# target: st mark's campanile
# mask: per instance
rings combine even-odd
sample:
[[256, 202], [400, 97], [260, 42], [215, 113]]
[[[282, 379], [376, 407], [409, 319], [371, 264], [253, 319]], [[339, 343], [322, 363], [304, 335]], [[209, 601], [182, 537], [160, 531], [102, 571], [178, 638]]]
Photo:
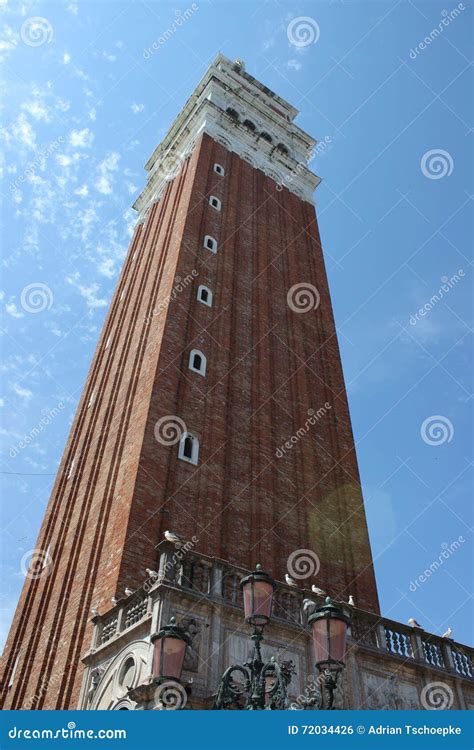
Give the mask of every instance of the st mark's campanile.
[[294, 123], [297, 110], [246, 72], [244, 64], [218, 55], [146, 165], [148, 182], [135, 204], [139, 218], [88, 375], [36, 545], [39, 559], [25, 581], [3, 657], [2, 707], [60, 709], [88, 706], [84, 691], [84, 658], [91, 648], [94, 624], [91, 611], [103, 615], [143, 584], [147, 569], [157, 569], [160, 543], [167, 529], [192, 542], [192, 553], [248, 571], [259, 562], [279, 581], [284, 581], [289, 559], [296, 561], [298, 551], [313, 551], [319, 567], [312, 581], [337, 600], [353, 595], [362, 609], [378, 613], [378, 600], [346, 393], [313, 198], [319, 179], [307, 167], [317, 143]]

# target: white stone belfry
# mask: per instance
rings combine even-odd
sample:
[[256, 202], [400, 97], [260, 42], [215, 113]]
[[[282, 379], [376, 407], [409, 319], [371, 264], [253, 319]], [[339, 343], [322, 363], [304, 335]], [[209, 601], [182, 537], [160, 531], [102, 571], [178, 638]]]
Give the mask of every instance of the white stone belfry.
[[139, 220], [143, 220], [151, 204], [158, 200], [167, 182], [176, 176], [183, 161], [190, 156], [199, 137], [205, 133], [262, 171], [276, 182], [310, 203], [314, 192], [320, 180], [307, 166], [317, 142], [292, 122], [299, 111], [247, 73], [241, 60], [231, 61], [219, 54], [198, 85], [161, 143], [155, 150], [145, 166], [148, 173], [147, 185], [134, 203], [134, 207], [139, 213]]

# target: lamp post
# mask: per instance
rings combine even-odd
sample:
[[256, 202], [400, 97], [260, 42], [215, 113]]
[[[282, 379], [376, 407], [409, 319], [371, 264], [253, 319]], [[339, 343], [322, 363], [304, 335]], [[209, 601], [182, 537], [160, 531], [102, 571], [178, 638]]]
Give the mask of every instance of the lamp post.
[[[219, 684], [214, 709], [280, 710], [289, 708], [287, 689], [295, 670], [293, 661], [278, 663], [274, 657], [264, 664], [261, 653], [261, 645], [264, 629], [271, 617], [274, 591], [277, 587], [275, 581], [257, 564], [255, 571], [242, 579], [240, 583], [243, 594], [245, 621], [252, 626], [251, 638], [254, 645], [251, 659], [243, 665], [232, 665], [224, 673]], [[334, 693], [339, 675], [344, 667], [347, 629], [350, 619], [327, 597], [323, 606], [316, 609], [307, 620], [312, 631], [315, 660], [319, 675], [317, 682], [319, 689], [313, 689], [310, 694], [299, 698], [299, 708], [334, 709]]]
[[319, 672], [318, 682], [321, 687], [319, 695], [313, 694], [310, 700], [317, 699], [318, 707], [330, 710], [334, 709], [334, 694], [339, 676], [345, 665], [345, 660], [347, 629], [350, 622], [349, 617], [327, 597], [323, 606], [316, 609], [308, 618], [308, 624], [312, 629], [313, 644], [316, 666]]
[[265, 664], [262, 659], [261, 650], [264, 628], [271, 618], [273, 595], [277, 586], [271, 576], [262, 570], [261, 565], [257, 565], [255, 571], [242, 579], [240, 585], [243, 595], [245, 621], [252, 626], [253, 653], [250, 660], [243, 665], [233, 665], [226, 670], [221, 680], [214, 705], [215, 710], [231, 708], [253, 710], [265, 710], [284, 709], [288, 707], [287, 687], [294, 672], [294, 663], [289, 661], [280, 664], [273, 658]]
[[161, 680], [174, 680], [180, 682], [186, 649], [189, 642], [189, 638], [183, 629], [176, 624], [176, 619], [172, 617], [168, 625], [163, 626], [161, 630], [151, 639], [154, 644], [153, 663], [153, 676]]
[[183, 629], [176, 623], [176, 619], [172, 617], [168, 625], [163, 626], [159, 632], [151, 639], [154, 646], [153, 661], [153, 675], [152, 684], [154, 688], [154, 701], [162, 709], [182, 709], [186, 704], [188, 691], [182, 686], [181, 678], [186, 649], [190, 639]]

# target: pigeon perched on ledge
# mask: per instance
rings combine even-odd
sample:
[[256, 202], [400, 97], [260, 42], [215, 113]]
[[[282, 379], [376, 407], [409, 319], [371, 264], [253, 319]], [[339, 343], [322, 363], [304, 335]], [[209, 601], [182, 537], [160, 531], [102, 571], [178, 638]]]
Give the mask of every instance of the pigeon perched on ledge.
[[445, 633], [443, 633], [441, 637], [444, 638], [450, 639], [452, 635], [452, 631], [453, 632], [451, 627], [448, 627], [448, 628]]
[[297, 586], [297, 582], [288, 574], [285, 574], [285, 580], [287, 584], [287, 585], [295, 587]]
[[408, 623], [411, 627], [415, 627], [418, 628], [423, 629], [421, 625], [413, 618], [409, 618]]
[[326, 597], [326, 592], [320, 588], [313, 584], [311, 588], [312, 592], [321, 597]]
[[127, 587], [124, 591], [126, 596], [129, 596], [133, 594], [134, 592], [133, 590]]
[[147, 568], [145, 571], [147, 575], [148, 576], [152, 578], [158, 578], [158, 572], [154, 570]]
[[173, 544], [177, 547], [181, 547], [183, 545], [183, 541], [181, 537], [177, 534], [168, 530], [164, 531], [164, 536], [166, 540]]
[[309, 617], [314, 611], [317, 607], [317, 603], [310, 599], [307, 598], [303, 600], [303, 606], [302, 604], [303, 611], [306, 617]]
[[349, 595], [349, 597], [348, 602], [347, 602], [349, 606], [355, 606], [355, 601], [353, 596], [351, 595]]

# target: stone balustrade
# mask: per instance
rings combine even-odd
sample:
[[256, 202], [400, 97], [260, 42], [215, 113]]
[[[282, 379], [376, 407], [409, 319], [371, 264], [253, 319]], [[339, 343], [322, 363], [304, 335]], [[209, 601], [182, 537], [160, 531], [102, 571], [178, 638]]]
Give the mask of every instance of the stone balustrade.
[[[148, 581], [130, 597], [121, 601], [106, 615], [96, 618], [95, 649], [103, 645], [138, 623], [151, 611], [150, 592], [160, 586], [178, 589], [191, 595], [241, 610], [243, 606], [240, 579], [249, 572], [232, 566], [222, 561], [190, 552], [180, 555], [174, 546], [164, 542], [159, 545], [160, 553], [159, 577]], [[462, 678], [473, 679], [473, 650], [448, 639], [427, 632], [421, 628], [416, 628], [396, 622], [342, 603], [343, 607], [351, 617], [349, 640], [360, 648], [378, 652], [387, 652], [393, 657], [458, 674]], [[319, 605], [323, 602], [310, 591], [292, 587], [279, 582], [274, 597], [273, 620], [289, 626], [306, 627], [303, 611], [303, 600], [308, 597]]]

